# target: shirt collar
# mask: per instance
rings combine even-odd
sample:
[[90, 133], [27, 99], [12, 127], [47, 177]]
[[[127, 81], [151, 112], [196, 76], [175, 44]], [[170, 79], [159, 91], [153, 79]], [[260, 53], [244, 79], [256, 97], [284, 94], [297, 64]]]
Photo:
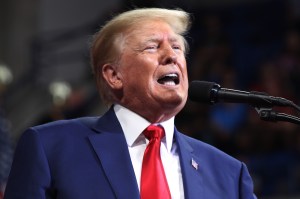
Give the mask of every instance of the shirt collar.
[[[148, 127], [151, 123], [139, 115], [124, 107], [118, 104], [114, 105], [114, 110], [123, 130], [126, 140], [127, 144], [129, 147], [133, 147], [139, 144], [144, 143], [145, 143], [145, 138], [143, 134], [142, 133], [144, 129]], [[172, 147], [174, 131], [174, 117], [170, 118], [170, 119], [158, 124], [164, 127], [166, 137], [161, 141], [166, 145], [167, 150], [170, 152]]]

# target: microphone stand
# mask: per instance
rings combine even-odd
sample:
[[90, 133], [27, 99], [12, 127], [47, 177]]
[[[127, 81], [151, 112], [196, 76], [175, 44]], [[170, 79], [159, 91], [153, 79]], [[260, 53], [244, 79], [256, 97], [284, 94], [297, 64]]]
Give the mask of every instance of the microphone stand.
[[[253, 105], [259, 115], [261, 120], [268, 121], [276, 122], [279, 121], [283, 121], [292, 123], [300, 125], [300, 118], [299, 118], [295, 116], [283, 113], [279, 113], [271, 109], [275, 105], [271, 103], [263, 105], [256, 105], [258, 104]], [[278, 98], [277, 96], [277, 102], [281, 102], [280, 103], [276, 105], [282, 106], [289, 107], [296, 109], [298, 111], [300, 111], [300, 107], [293, 102], [284, 98]]]
[[[298, 117], [283, 113], [279, 113], [273, 110], [271, 109], [273, 108], [264, 108], [254, 107], [256, 111], [257, 111], [259, 115], [261, 120], [268, 121], [276, 122], [279, 121], [284, 121], [300, 125], [300, 118], [298, 118]], [[300, 108], [299, 107], [295, 105], [296, 107]]]

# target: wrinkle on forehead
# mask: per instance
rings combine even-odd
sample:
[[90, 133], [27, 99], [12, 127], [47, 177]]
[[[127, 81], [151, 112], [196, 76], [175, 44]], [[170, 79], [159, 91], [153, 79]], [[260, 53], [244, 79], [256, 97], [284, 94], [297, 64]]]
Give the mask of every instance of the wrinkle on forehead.
[[[127, 44], [132, 42], [136, 42], [136, 39], [140, 40], [140, 45], [146, 44], [150, 42], [160, 42], [164, 40], [168, 40], [168, 42], [172, 43], [179, 42], [181, 46], [182, 45], [183, 49], [185, 49], [184, 40], [183, 36], [179, 35], [180, 34], [175, 33], [171, 26], [169, 24], [162, 20], [144, 20], [140, 22], [133, 25], [129, 28], [127, 30], [124, 35], [125, 43]], [[163, 24], [162, 28], [159, 28], [158, 24]]]

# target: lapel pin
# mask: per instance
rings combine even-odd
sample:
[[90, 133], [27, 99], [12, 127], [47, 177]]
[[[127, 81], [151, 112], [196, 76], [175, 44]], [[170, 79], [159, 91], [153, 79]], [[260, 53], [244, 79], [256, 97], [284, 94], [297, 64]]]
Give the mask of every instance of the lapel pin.
[[192, 165], [194, 169], [198, 170], [198, 164], [193, 158], [191, 161], [191, 165]]

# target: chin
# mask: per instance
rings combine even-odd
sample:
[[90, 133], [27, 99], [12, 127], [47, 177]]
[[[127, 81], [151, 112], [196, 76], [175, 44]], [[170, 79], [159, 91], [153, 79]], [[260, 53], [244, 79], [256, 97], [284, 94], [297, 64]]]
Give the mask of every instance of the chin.
[[168, 99], [170, 100], [165, 100], [164, 104], [167, 106], [164, 106], [170, 109], [177, 110], [178, 110], [178, 112], [183, 108], [186, 102], [186, 98], [176, 97], [177, 98]]

